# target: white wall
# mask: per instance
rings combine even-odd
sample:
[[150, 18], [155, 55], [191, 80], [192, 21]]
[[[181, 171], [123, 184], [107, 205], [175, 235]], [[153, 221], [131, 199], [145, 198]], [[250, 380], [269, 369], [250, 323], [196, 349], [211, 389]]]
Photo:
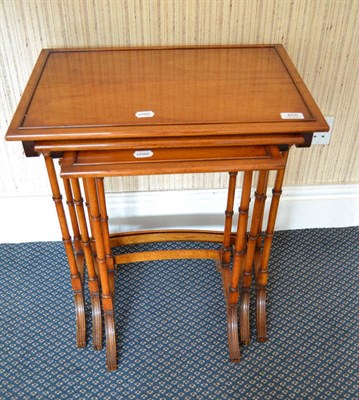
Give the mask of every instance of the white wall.
[[[222, 230], [226, 203], [226, 190], [196, 190], [141, 192], [107, 193], [108, 212], [110, 219], [110, 231], [115, 232], [154, 229], [172, 229], [176, 228]], [[359, 225], [359, 185], [330, 185], [312, 186], [284, 186], [279, 209], [276, 230], [312, 228], [339, 227]], [[0, 197], [0, 219], [2, 223], [0, 231], [0, 243], [61, 240], [61, 235], [54, 206], [50, 194], [42, 194], [35, 196], [7, 196]], [[268, 212], [271, 194], [269, 190], [266, 205], [266, 211]], [[239, 202], [237, 198], [235, 210], [237, 210]]]

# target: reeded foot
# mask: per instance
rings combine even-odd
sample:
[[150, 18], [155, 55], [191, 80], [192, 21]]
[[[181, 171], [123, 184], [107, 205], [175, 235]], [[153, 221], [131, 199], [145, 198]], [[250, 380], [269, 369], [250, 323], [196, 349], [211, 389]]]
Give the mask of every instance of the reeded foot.
[[238, 305], [227, 305], [227, 322], [228, 338], [229, 354], [231, 362], [240, 362], [240, 350], [238, 332]]
[[85, 316], [84, 297], [82, 292], [79, 292], [74, 294], [75, 311], [76, 319], [76, 343], [77, 347], [82, 348], [86, 347], [86, 329]]
[[245, 290], [243, 290], [241, 295], [240, 306], [240, 339], [241, 343], [246, 344], [246, 345], [250, 343], [250, 335], [249, 316], [250, 298], [249, 291]]
[[113, 312], [105, 312], [104, 318], [105, 322], [106, 342], [106, 362], [108, 370], [113, 371], [117, 369], [117, 360], [116, 341], [115, 328], [114, 317]]
[[256, 314], [257, 336], [257, 341], [260, 342], [265, 342], [267, 339], [266, 315], [266, 289], [264, 288], [259, 288], [258, 290], [257, 288], [256, 310]]
[[93, 345], [93, 349], [96, 350], [101, 350], [102, 348], [102, 316], [100, 296], [98, 295], [93, 295], [92, 293], [91, 297], [92, 317], [92, 323]]
[[228, 342], [230, 361], [235, 362], [239, 362], [240, 358], [240, 351], [238, 331], [238, 304], [228, 304], [231, 279], [231, 272], [230, 268], [223, 267], [220, 262], [216, 265], [219, 272], [220, 270], [222, 277], [222, 282], [227, 312], [227, 326]]

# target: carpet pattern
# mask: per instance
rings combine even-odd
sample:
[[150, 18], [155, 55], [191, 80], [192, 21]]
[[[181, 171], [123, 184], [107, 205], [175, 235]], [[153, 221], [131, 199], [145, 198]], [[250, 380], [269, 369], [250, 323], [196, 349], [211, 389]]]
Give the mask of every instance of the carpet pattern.
[[[255, 342], [255, 311], [252, 303], [251, 326], [252, 342], [241, 349], [242, 359], [237, 365], [229, 362], [227, 344], [225, 310], [220, 276], [212, 260], [177, 260], [127, 264], [119, 267], [116, 276], [115, 312], [118, 347], [118, 371], [107, 372], [105, 364], [105, 350], [93, 352], [90, 334], [86, 349], [75, 349], [74, 310], [65, 253], [60, 242], [0, 245], [0, 399], [194, 399], [358, 399], [358, 304], [359, 228], [318, 229], [276, 232], [269, 267], [268, 304], [268, 343]], [[142, 250], [187, 246], [183, 242], [141, 245]], [[86, 288], [86, 306], [90, 317], [89, 296]], [[87, 332], [91, 332], [91, 318], [87, 322]]]

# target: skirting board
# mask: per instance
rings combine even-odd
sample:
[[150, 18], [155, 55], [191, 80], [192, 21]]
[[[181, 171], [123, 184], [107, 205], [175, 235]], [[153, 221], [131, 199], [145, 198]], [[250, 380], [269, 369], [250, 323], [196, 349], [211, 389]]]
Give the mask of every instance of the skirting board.
[[[193, 229], [222, 230], [223, 225], [227, 191], [221, 190], [195, 190], [113, 193], [107, 193], [107, 204], [110, 221], [110, 232], [117, 232], [156, 229]], [[359, 184], [357, 185], [343, 185], [289, 186], [284, 188], [277, 217], [276, 230], [354, 226], [359, 225]], [[12, 243], [61, 240], [61, 234], [58, 224], [56, 213], [50, 195], [46, 196], [8, 197], [0, 197], [0, 221], [2, 221], [0, 232], [0, 243]], [[266, 213], [268, 213], [271, 195], [269, 190], [266, 205]], [[235, 211], [238, 207], [239, 202], [237, 198]], [[234, 218], [234, 231], [236, 222]]]

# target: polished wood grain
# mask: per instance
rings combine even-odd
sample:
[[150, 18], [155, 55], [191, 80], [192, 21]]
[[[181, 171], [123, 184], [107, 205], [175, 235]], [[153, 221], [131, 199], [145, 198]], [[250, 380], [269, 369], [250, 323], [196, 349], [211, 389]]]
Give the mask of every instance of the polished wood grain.
[[157, 260], [185, 259], [211, 259], [219, 261], [221, 257], [221, 252], [218, 250], [194, 249], [190, 249], [186, 250], [167, 250], [149, 251], [145, 251], [134, 253], [128, 253], [114, 256], [116, 263], [129, 263], [150, 261]]
[[[65, 49], [43, 50], [7, 134], [7, 140], [53, 140], [88, 139], [132, 137], [179, 136], [237, 134], [301, 133], [327, 130], [328, 126], [306, 87], [281, 45], [262, 46], [192, 47], [182, 48], [89, 49], [77, 50]], [[303, 114], [303, 119], [286, 120], [281, 118], [282, 112]], [[136, 112], [151, 111], [155, 114], [150, 118], [136, 118]]]
[[[49, 52], [45, 66], [21, 127], [25, 128], [70, 126], [81, 127], [136, 125], [226, 123], [280, 121], [280, 112], [302, 112], [307, 120], [311, 120], [312, 116], [295, 87], [274, 46], [265, 48], [250, 48], [202, 49], [198, 52], [194, 49], [139, 50], [79, 51], [68, 52], [54, 51]], [[136, 119], [136, 111], [152, 110], [154, 114], [153, 118]]]
[[[149, 231], [140, 231], [128, 232], [112, 234], [110, 240], [112, 247], [146, 243], [169, 241], [208, 242], [223, 243], [224, 237], [223, 232], [202, 230], [194, 231], [196, 230], [151, 230]], [[235, 234], [231, 233], [230, 243], [233, 244], [235, 239]]]
[[169, 138], [165, 137], [155, 138], [134, 138], [130, 140], [124, 139], [115, 139], [87, 140], [64, 140], [40, 141], [35, 144], [35, 151], [39, 153], [49, 152], [79, 151], [100, 150], [126, 150], [130, 149], [134, 150], [149, 147], [153, 149], [170, 148], [188, 148], [211, 147], [270, 145], [282, 145], [287, 144], [301, 146], [305, 145], [305, 136], [296, 134], [286, 134], [263, 135], [247, 135], [215, 136], [191, 137], [181, 137]]
[[149, 157], [136, 158], [136, 151], [121, 150], [107, 151], [93, 151], [65, 152], [61, 166], [61, 177], [96, 177], [136, 175], [150, 175], [172, 173], [219, 172], [245, 170], [256, 170], [280, 169], [285, 166], [277, 146], [241, 146], [239, 147], [212, 147], [177, 149], [173, 148], [153, 150], [149, 148], [138, 150], [152, 153]]

